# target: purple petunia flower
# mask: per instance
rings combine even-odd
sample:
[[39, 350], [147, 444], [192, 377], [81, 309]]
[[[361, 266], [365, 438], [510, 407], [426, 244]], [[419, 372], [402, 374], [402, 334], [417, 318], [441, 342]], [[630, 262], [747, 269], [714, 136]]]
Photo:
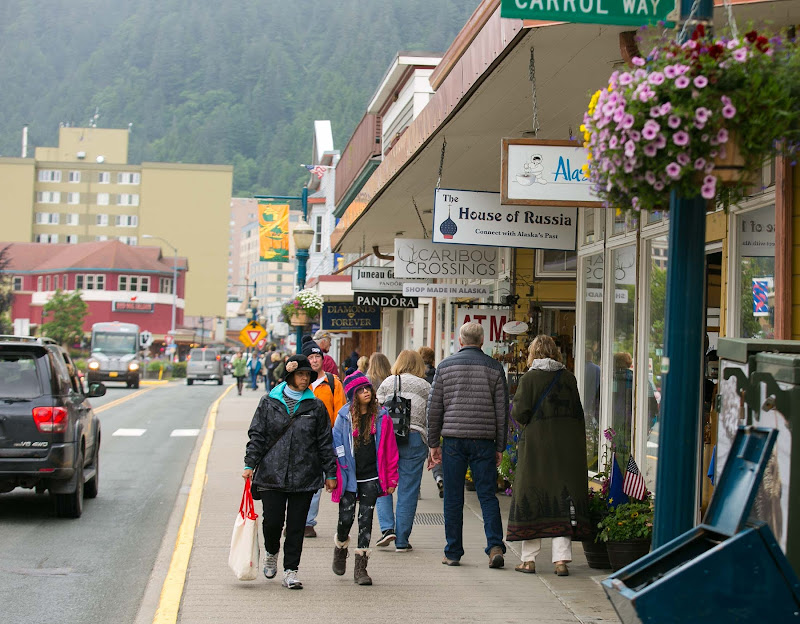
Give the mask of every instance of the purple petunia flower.
[[666, 172], [671, 178], [676, 179], [680, 176], [681, 168], [675, 161], [666, 166]]
[[656, 122], [652, 120], [649, 120], [645, 122], [642, 132], [642, 136], [649, 141], [655, 139], [655, 138], [660, 130], [660, 125]]
[[671, 102], [666, 102], [661, 106], [660, 111], [661, 116], [669, 114], [672, 110], [672, 106]]
[[743, 62], [747, 59], [748, 53], [747, 49], [743, 48], [738, 48], [740, 49], [735, 50], [733, 54], [734, 59], [739, 62]]
[[651, 186], [655, 184], [656, 180], [656, 178], [653, 172], [651, 171], [646, 171], [644, 177], [646, 182], [651, 185]]
[[661, 116], [661, 110], [659, 106], [652, 106], [649, 113], [651, 118], [656, 118], [660, 116]]
[[652, 72], [648, 77], [648, 81], [649, 83], [657, 86], [663, 84], [665, 77], [663, 73], [659, 72]]
[[683, 89], [687, 87], [690, 83], [689, 78], [683, 75], [679, 75], [675, 80], [675, 87], [678, 89]]
[[663, 190], [665, 186], [663, 182], [659, 181], [656, 181], [656, 182], [653, 186], [654, 189], [659, 192]]
[[617, 148], [618, 144], [619, 141], [617, 136], [613, 134], [609, 140], [608, 147], [612, 150]]
[[675, 115], [670, 115], [667, 122], [670, 128], [674, 129], [678, 128], [681, 124], [681, 119], [679, 116]]
[[688, 164], [691, 160], [689, 156], [686, 153], [682, 152], [677, 155], [676, 159], [681, 166], [684, 166]]
[[701, 158], [697, 158], [694, 163], [694, 168], [697, 170], [703, 170], [706, 164], [706, 163], [705, 159]]
[[694, 78], [693, 83], [696, 88], [701, 89], [708, 85], [708, 80], [704, 75], [699, 75]]
[[624, 172], [628, 174], [633, 172], [634, 168], [634, 165], [632, 161], [626, 161], [624, 164], [623, 168]]
[[673, 141], [676, 145], [681, 146], [686, 146], [689, 142], [689, 134], [682, 130], [677, 132], [673, 136]]
[[631, 59], [632, 64], [637, 66], [638, 67], [642, 67], [645, 65], [645, 61], [643, 58], [636, 56]]
[[733, 118], [736, 114], [736, 108], [731, 104], [722, 107], [722, 115], [727, 119]]
[[699, 122], [705, 124], [712, 112], [710, 109], [701, 106], [696, 109], [695, 114], [695, 119]]
[[643, 149], [643, 153], [648, 157], [654, 157], [657, 153], [657, 146], [653, 143], [647, 143]]
[[724, 128], [721, 128], [718, 132], [716, 138], [718, 143], [727, 143], [729, 136], [728, 130]]
[[630, 73], [626, 72], [619, 74], [619, 84], [623, 86], [627, 86], [628, 85], [632, 82], [633, 78], [633, 77]]
[[635, 153], [636, 148], [635, 143], [631, 140], [629, 140], [625, 143], [624, 150], [626, 157], [631, 158]]
[[625, 113], [619, 125], [624, 129], [629, 129], [634, 125], [635, 119], [633, 115], [629, 113]]
[[660, 134], [656, 137], [655, 144], [657, 149], [662, 149], [666, 147], [667, 143], [666, 136], [662, 133], [658, 133]]
[[674, 65], [669, 65], [664, 68], [664, 74], [666, 78], [670, 79], [674, 79], [678, 74]]
[[630, 138], [631, 139], [635, 142], [638, 143], [641, 139], [641, 133], [637, 130], [633, 129], [628, 133]]

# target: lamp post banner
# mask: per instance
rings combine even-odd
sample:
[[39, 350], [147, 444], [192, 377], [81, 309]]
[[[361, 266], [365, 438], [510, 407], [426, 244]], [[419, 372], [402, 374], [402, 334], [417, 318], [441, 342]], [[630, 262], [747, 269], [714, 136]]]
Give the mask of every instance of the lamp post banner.
[[435, 193], [433, 221], [433, 243], [477, 245], [485, 245], [499, 247], [525, 248], [572, 251], [576, 249], [577, 233], [577, 207], [501, 205], [500, 193], [468, 191], [449, 189], [437, 189]]
[[395, 238], [394, 250], [395, 262], [394, 272], [396, 277], [407, 278], [457, 278], [498, 279], [499, 250], [494, 247], [483, 247], [468, 245], [438, 244], [426, 239], [405, 239]]
[[276, 203], [263, 200], [259, 200], [259, 261], [278, 262], [289, 262], [289, 203]]
[[665, 22], [664, 27], [673, 28], [678, 17], [678, 3], [674, 0], [501, 0], [501, 17], [534, 20], [551, 20], [564, 22], [632, 26], [654, 25], [661, 21]]

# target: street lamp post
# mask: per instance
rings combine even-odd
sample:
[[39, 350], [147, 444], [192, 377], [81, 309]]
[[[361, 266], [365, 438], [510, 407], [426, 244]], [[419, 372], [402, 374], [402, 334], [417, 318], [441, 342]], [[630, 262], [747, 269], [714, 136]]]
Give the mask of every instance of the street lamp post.
[[173, 271], [172, 294], [171, 327], [170, 334], [174, 335], [176, 327], [176, 314], [177, 292], [177, 255], [178, 251], [176, 247], [163, 238], [158, 236], [143, 234], [142, 239], [156, 239], [161, 241], [171, 248], [173, 251]]

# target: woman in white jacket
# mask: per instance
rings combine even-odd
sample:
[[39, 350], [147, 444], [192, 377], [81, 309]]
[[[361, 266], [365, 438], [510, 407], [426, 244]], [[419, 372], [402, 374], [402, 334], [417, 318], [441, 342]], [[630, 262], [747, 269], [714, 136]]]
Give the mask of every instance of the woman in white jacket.
[[383, 381], [377, 391], [377, 400], [381, 405], [394, 396], [396, 382], [399, 388], [398, 395], [411, 400], [411, 422], [408, 442], [398, 446], [399, 452], [398, 470], [399, 474], [399, 481], [396, 494], [397, 498], [396, 511], [394, 508], [394, 496], [386, 496], [379, 498], [376, 505], [380, 527], [382, 534], [376, 545], [383, 548], [395, 540], [395, 552], [409, 552], [412, 548], [409, 539], [416, 511], [424, 465], [428, 454], [427, 441], [427, 402], [431, 386], [425, 379], [425, 368], [422, 358], [416, 351], [403, 350], [390, 370], [392, 374]]

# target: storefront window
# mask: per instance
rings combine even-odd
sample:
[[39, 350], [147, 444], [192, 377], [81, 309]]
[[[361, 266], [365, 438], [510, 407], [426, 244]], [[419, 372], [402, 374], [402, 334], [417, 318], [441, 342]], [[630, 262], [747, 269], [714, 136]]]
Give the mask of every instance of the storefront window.
[[581, 268], [585, 281], [584, 293], [585, 309], [582, 340], [577, 344], [583, 344], [585, 351], [585, 366], [583, 378], [583, 403], [586, 427], [587, 457], [587, 464], [590, 471], [598, 472], [598, 454], [600, 435], [600, 402], [601, 346], [603, 322], [603, 252], [581, 258]]
[[537, 277], [574, 277], [577, 265], [577, 253], [573, 251], [541, 250], [537, 250], [536, 255], [536, 273]]
[[739, 305], [739, 338], [774, 339], [774, 323], [775, 227], [775, 207], [771, 205], [744, 213], [737, 217]]
[[649, 260], [647, 282], [649, 291], [647, 295], [648, 301], [641, 322], [648, 328], [646, 350], [648, 360], [647, 377], [646, 419], [644, 423], [647, 433], [645, 445], [643, 472], [648, 489], [655, 491], [656, 472], [659, 444], [660, 411], [662, 380], [661, 368], [664, 344], [667, 262], [668, 245], [666, 235], [646, 242], [646, 256]]
[[636, 282], [636, 245], [629, 245], [612, 251], [613, 280], [614, 288], [611, 324], [612, 330], [612, 366], [610, 426], [616, 433], [614, 440], [617, 451], [617, 460], [623, 471], [631, 451], [633, 427], [634, 367], [633, 359], [635, 340]]

